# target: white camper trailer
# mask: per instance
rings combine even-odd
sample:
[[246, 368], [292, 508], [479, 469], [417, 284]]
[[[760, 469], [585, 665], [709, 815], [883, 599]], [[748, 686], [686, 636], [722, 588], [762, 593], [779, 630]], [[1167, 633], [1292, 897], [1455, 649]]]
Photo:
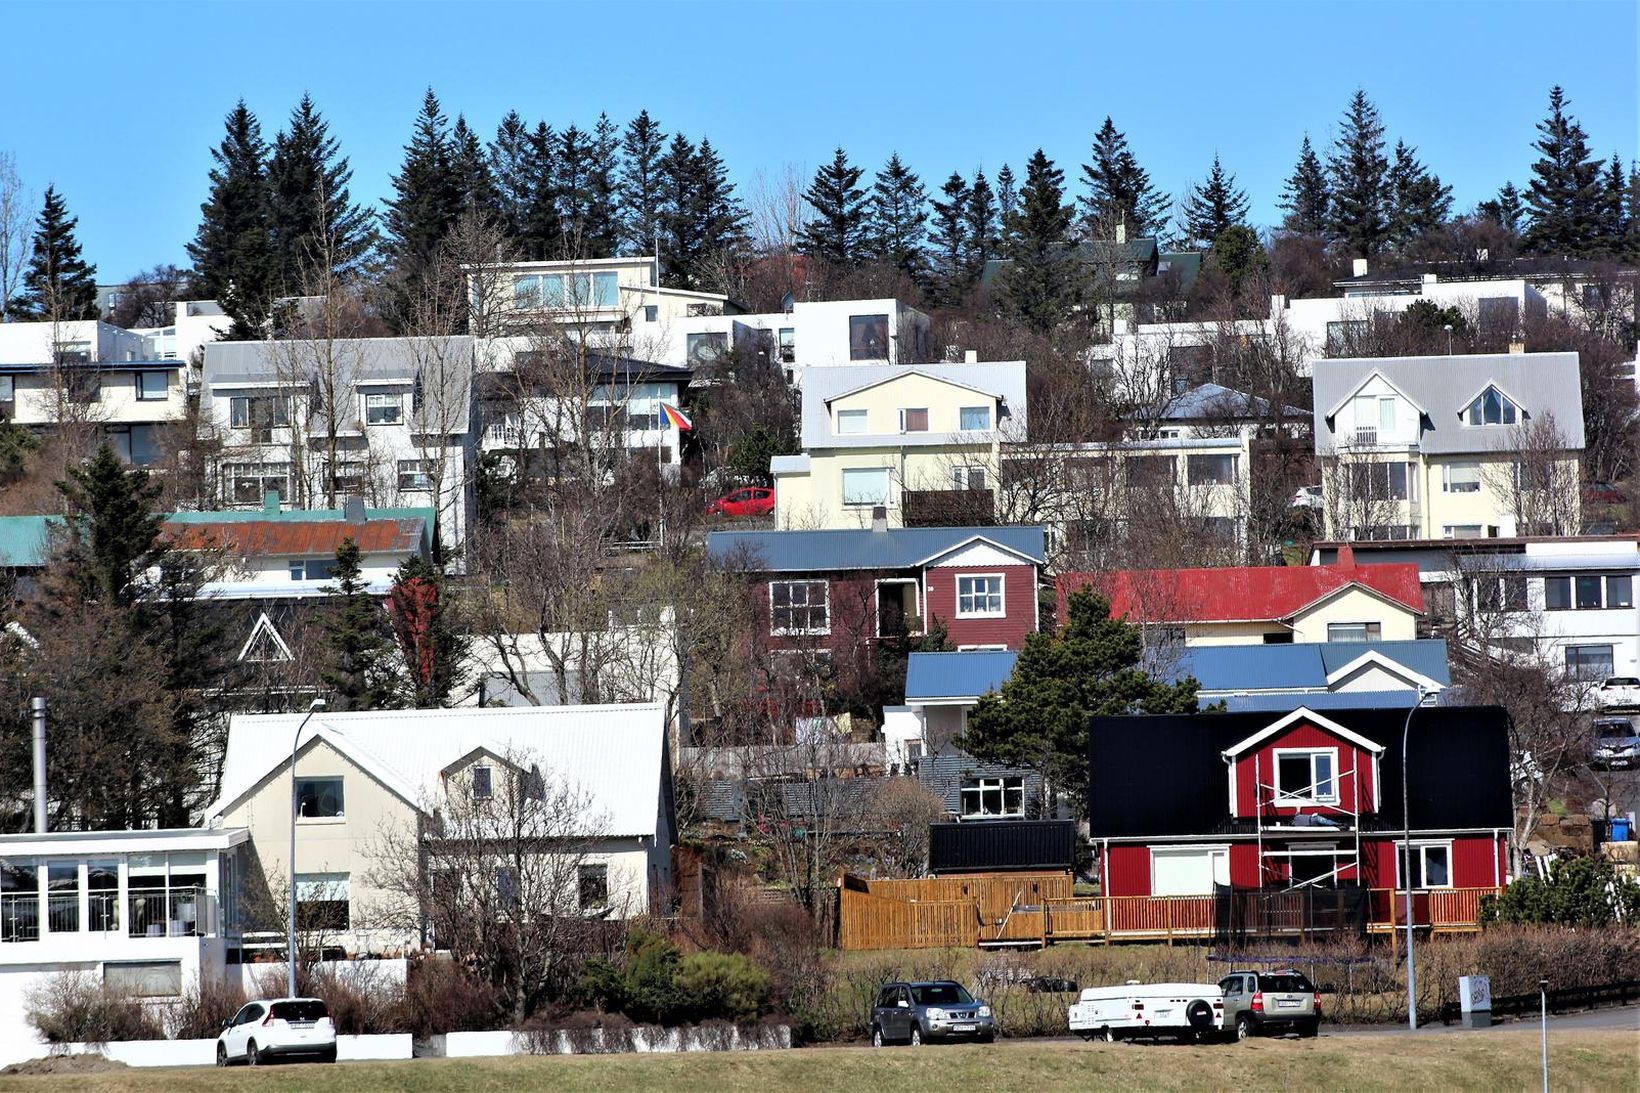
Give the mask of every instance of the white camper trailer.
[[1146, 985], [1133, 980], [1121, 986], [1094, 987], [1081, 990], [1079, 1001], [1068, 1008], [1069, 1030], [1088, 1039], [1101, 1038], [1108, 1042], [1133, 1038], [1173, 1038], [1207, 1040], [1220, 1036], [1224, 1030], [1224, 1004], [1222, 990], [1215, 984], [1170, 983]]

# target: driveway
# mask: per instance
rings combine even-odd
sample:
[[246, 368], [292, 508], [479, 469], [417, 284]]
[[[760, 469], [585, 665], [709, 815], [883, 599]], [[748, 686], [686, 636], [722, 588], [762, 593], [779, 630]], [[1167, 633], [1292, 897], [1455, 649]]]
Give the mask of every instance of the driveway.
[[[1640, 1006], [1627, 1006], [1549, 1016], [1550, 1034], [1569, 1031], [1640, 1031]], [[1418, 1030], [1419, 1034], [1439, 1034], [1476, 1031], [1518, 1030], [1538, 1027], [1538, 1017], [1503, 1019], [1486, 1030], [1466, 1030], [1457, 1025], [1446, 1026], [1437, 1021]], [[1391, 1026], [1323, 1026], [1323, 1035], [1346, 1036], [1380, 1036], [1409, 1033], [1406, 1025]]]

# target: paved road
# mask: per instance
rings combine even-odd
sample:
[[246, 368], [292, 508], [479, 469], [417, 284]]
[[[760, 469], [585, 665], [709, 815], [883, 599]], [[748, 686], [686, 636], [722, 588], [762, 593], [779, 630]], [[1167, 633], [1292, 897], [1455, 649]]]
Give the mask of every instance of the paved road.
[[[1640, 1032], [1640, 1005], [1602, 1009], [1559, 1015], [1550, 1014], [1549, 1021], [1551, 1035], [1558, 1031], [1586, 1031], [1627, 1030]], [[1456, 1025], [1446, 1026], [1437, 1021], [1420, 1029], [1418, 1034], [1439, 1034], [1470, 1031], [1490, 1031], [1538, 1027], [1538, 1018], [1534, 1016], [1528, 1019], [1505, 1019], [1488, 1030], [1465, 1030]], [[1407, 1034], [1409, 1030], [1404, 1025], [1388, 1026], [1324, 1026], [1323, 1035], [1351, 1036]]]

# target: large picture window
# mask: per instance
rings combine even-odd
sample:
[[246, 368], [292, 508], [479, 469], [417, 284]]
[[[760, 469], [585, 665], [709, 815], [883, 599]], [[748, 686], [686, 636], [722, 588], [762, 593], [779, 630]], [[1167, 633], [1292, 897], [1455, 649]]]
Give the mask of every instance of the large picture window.
[[296, 878], [297, 916], [299, 926], [311, 930], [347, 930], [350, 924], [350, 876], [346, 873], [297, 873]]
[[708, 332], [686, 334], [686, 357], [690, 366], [706, 365], [716, 361], [729, 352], [729, 338], [726, 332]]
[[1229, 454], [1206, 454], [1187, 456], [1187, 480], [1190, 485], [1227, 485], [1234, 484], [1236, 479], [1236, 456]]
[[891, 473], [889, 468], [846, 468], [841, 473], [843, 505], [864, 506], [887, 505], [889, 498]]
[[991, 428], [991, 406], [975, 406], [973, 407], [960, 407], [959, 412], [959, 430], [966, 432], [987, 430]]
[[168, 373], [161, 371], [137, 372], [135, 382], [137, 399], [141, 401], [162, 401], [168, 397]]
[[961, 815], [966, 818], [1005, 816], [1022, 816], [1024, 812], [1024, 788], [1022, 776], [999, 776], [964, 779], [960, 791]]
[[1574, 576], [1551, 576], [1544, 578], [1545, 608], [1550, 611], [1573, 610], [1627, 609], [1633, 607], [1633, 576], [1628, 574], [1606, 575], [1581, 574]]
[[345, 816], [343, 779], [339, 777], [305, 778], [299, 776], [296, 780], [297, 816], [304, 819], [339, 818]]
[[849, 316], [850, 361], [875, 360], [888, 360], [889, 317], [885, 314]]
[[1587, 681], [1600, 681], [1608, 678], [1614, 674], [1613, 645], [1572, 645], [1565, 647], [1566, 675], [1574, 680]]
[[770, 633], [780, 635], [829, 634], [829, 585], [825, 580], [808, 581], [775, 581], [770, 583]]

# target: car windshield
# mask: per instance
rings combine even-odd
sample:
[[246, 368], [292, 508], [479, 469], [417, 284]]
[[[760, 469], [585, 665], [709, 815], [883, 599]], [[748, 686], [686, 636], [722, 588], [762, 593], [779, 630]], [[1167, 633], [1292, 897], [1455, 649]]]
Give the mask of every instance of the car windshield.
[[1314, 993], [1314, 988], [1308, 979], [1300, 973], [1287, 973], [1261, 974], [1259, 978], [1260, 988], [1265, 991], [1280, 993]]
[[272, 1017], [288, 1021], [315, 1021], [328, 1017], [328, 1011], [325, 1003], [317, 1000], [276, 1001], [272, 1006]]
[[1613, 677], [1606, 680], [1606, 686], [1619, 687], [1631, 687], [1640, 686], [1640, 678], [1632, 677]]
[[967, 1004], [973, 1001], [972, 996], [960, 985], [952, 983], [919, 985], [912, 988], [914, 998], [919, 1005], [938, 1005]]
[[1621, 739], [1636, 735], [1636, 731], [1632, 726], [1625, 724], [1610, 724], [1599, 726], [1598, 735], [1604, 739]]

